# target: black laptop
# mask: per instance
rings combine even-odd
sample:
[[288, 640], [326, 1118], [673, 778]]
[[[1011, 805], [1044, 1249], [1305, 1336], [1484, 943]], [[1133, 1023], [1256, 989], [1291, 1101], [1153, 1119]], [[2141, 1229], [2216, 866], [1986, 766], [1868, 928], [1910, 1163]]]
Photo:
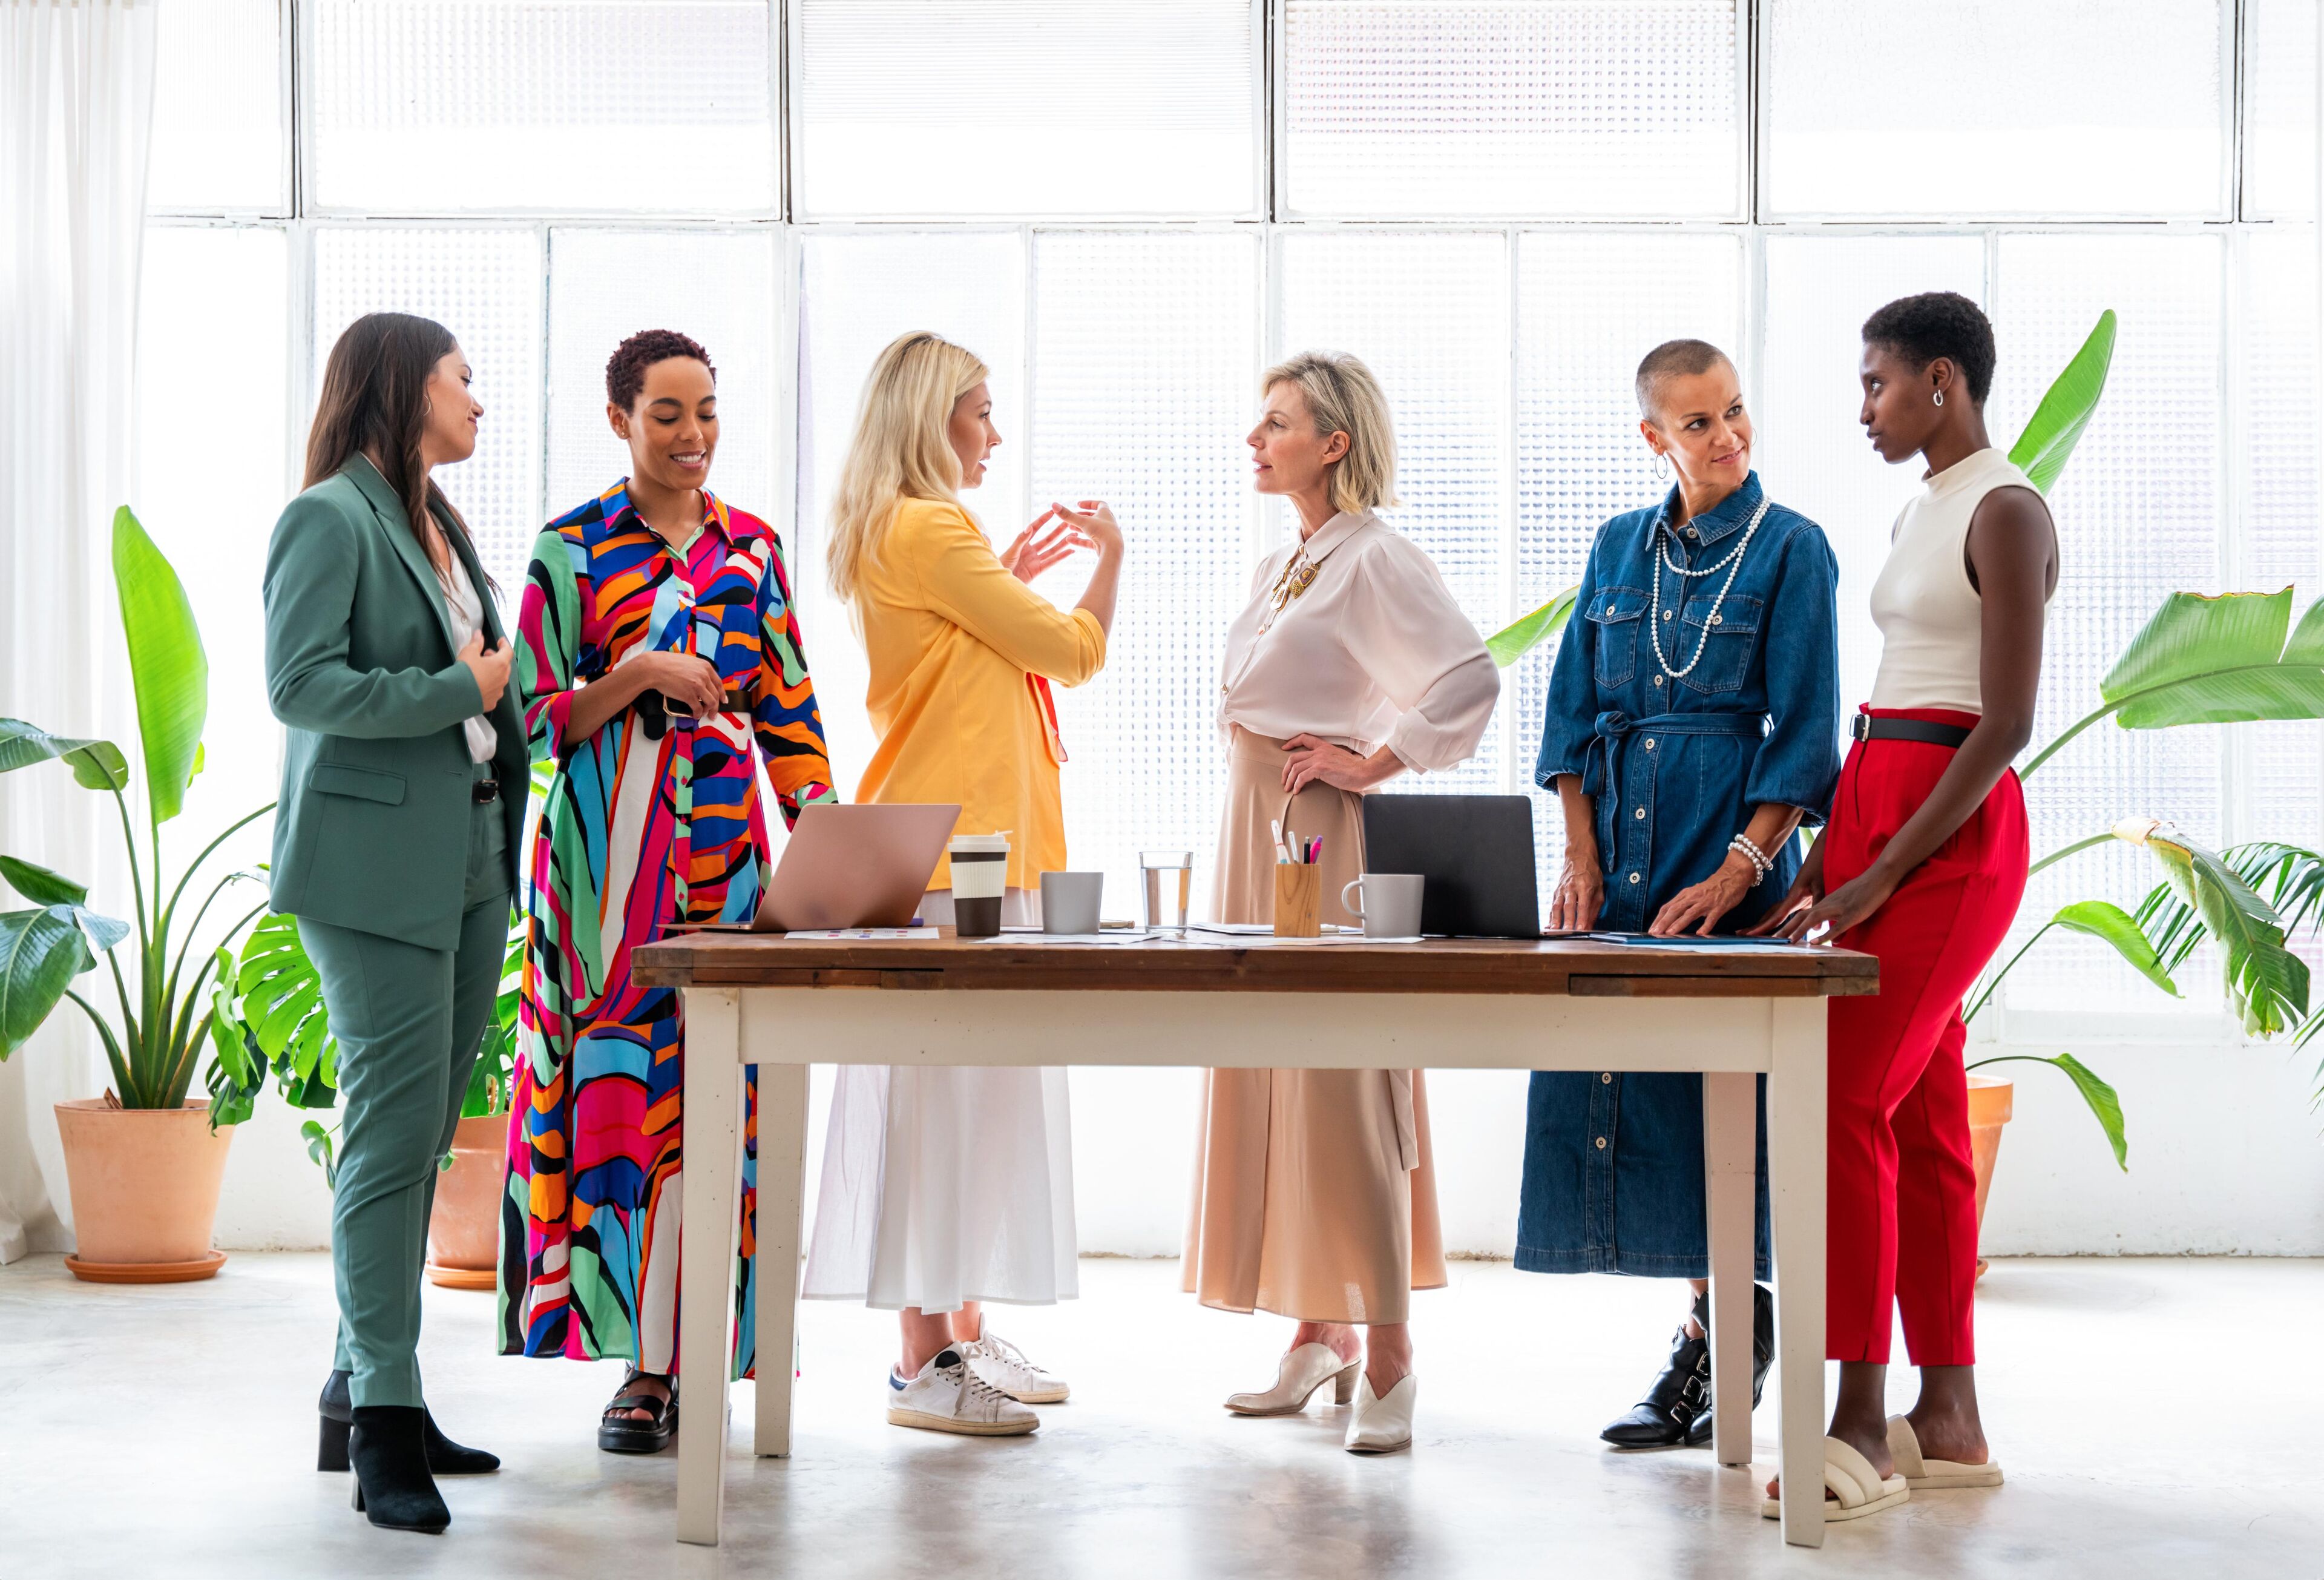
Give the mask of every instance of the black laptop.
[[1419, 873], [1425, 877], [1420, 929], [1425, 934], [1462, 937], [1538, 938], [1540, 934], [1531, 802], [1523, 795], [1371, 795], [1363, 797], [1366, 870], [1384, 873]]

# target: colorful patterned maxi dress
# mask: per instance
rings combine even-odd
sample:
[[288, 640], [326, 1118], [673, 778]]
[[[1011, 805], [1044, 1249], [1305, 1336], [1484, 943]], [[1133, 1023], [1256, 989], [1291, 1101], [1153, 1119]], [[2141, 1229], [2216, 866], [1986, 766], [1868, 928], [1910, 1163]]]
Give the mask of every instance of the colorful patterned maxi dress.
[[[632, 984], [629, 951], [670, 920], [744, 920], [755, 914], [768, 853], [752, 739], [788, 824], [804, 804], [834, 796], [821, 724], [774, 531], [705, 492], [704, 525], [681, 550], [669, 549], [631, 507], [625, 482], [551, 524], [537, 541], [521, 605], [515, 673], [534, 758], [558, 764], [532, 847], [518, 1062], [501, 1232], [502, 1354], [630, 1358], [642, 1372], [677, 1371], [683, 1023], [676, 990]], [[701, 725], [667, 714], [660, 693], [650, 689], [576, 748], [562, 744], [577, 688], [651, 651], [688, 652], [713, 661], [725, 682], [725, 708]], [[753, 1326], [747, 1259], [754, 1230], [755, 1071], [748, 1085], [734, 1374], [748, 1373]]]

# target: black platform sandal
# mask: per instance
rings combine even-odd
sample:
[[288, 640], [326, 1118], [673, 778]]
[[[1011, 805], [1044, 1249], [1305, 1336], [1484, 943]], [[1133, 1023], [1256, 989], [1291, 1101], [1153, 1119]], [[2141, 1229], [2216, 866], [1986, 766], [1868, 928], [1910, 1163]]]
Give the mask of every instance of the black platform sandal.
[[[1670, 1358], [1641, 1403], [1601, 1431], [1601, 1439], [1618, 1448], [1634, 1450], [1708, 1446], [1714, 1431], [1709, 1339], [1690, 1337], [1683, 1323], [1674, 1332]], [[1752, 1402], [1757, 1407], [1775, 1354], [1772, 1295], [1765, 1287], [1755, 1285]], [[1710, 1320], [1708, 1294], [1698, 1296], [1692, 1308], [1693, 1319], [1708, 1333]]]
[[352, 1505], [377, 1527], [438, 1534], [449, 1526], [449, 1513], [429, 1474], [423, 1446], [425, 1410], [418, 1407], [355, 1407], [348, 1452], [355, 1481]]
[[[333, 1370], [318, 1400], [320, 1430], [318, 1471], [344, 1473], [349, 1470], [349, 1437], [354, 1418], [350, 1391], [350, 1373], [342, 1370]], [[423, 1405], [422, 1441], [429, 1471], [434, 1475], [488, 1474], [500, 1469], [501, 1460], [490, 1452], [456, 1444], [443, 1434]]]
[[[678, 1412], [674, 1382], [669, 1378], [632, 1372], [624, 1382], [624, 1391], [607, 1403], [597, 1431], [597, 1446], [604, 1452], [636, 1455], [654, 1455], [668, 1448], [678, 1427]], [[629, 1391], [632, 1384], [648, 1375], [671, 1388], [671, 1395], [667, 1400], [647, 1392]], [[646, 1411], [651, 1418], [639, 1421], [616, 1413], [634, 1409]]]

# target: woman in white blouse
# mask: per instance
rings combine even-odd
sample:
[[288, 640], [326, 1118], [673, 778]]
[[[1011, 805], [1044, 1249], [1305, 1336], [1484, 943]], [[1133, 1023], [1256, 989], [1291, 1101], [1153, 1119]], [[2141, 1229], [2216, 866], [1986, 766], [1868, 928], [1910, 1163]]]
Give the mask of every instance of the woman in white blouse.
[[[1263, 416], [1250, 436], [1259, 493], [1288, 496], [1299, 513], [1299, 541], [1263, 560], [1227, 640], [1218, 713], [1231, 760], [1215, 872], [1218, 920], [1262, 923], [1273, 918], [1274, 823], [1321, 840], [1323, 919], [1351, 922], [1338, 902], [1342, 887], [1363, 871], [1361, 795], [1406, 771], [1449, 770], [1476, 751], [1499, 694], [1499, 670], [1425, 553], [1372, 513], [1393, 499], [1394, 440], [1388, 404], [1369, 368], [1351, 356], [1307, 352], [1265, 374]], [[1417, 1071], [1209, 1070], [1184, 1264], [1185, 1289], [1213, 1308], [1274, 1311], [1299, 1321], [1273, 1388], [1230, 1397], [1227, 1409], [1246, 1415], [1295, 1414], [1326, 1380], [1338, 1403], [1357, 1402], [1344, 1440], [1351, 1452], [1384, 1452], [1408, 1446], [1416, 1389], [1406, 1318], [1411, 1289], [1443, 1287], [1445, 1279], [1423, 1083]]]

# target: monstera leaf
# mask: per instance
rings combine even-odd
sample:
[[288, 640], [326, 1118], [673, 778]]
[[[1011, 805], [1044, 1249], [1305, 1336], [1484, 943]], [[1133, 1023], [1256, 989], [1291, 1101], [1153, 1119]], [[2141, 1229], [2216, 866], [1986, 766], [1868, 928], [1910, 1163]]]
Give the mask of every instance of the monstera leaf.
[[2292, 592], [2288, 587], [2273, 593], [2237, 593], [2213, 596], [2185, 592], [2170, 594], [2100, 683], [2101, 704], [2052, 741], [2020, 771], [2021, 778], [2030, 775], [2082, 730], [2112, 714], [2125, 729], [2159, 729], [2184, 724], [2324, 718], [2324, 599], [2311, 605], [2294, 628], [2291, 628]]
[[1498, 667], [1507, 669], [1535, 648], [1559, 636], [1568, 622], [1578, 593], [1578, 587], [1565, 589], [1544, 605], [1485, 640], [1488, 649]]
[[2111, 309], [2103, 311], [2087, 340], [2045, 393], [2010, 452], [2008, 459], [2025, 472], [2037, 489], [2046, 495], [2080, 438], [2097, 407], [2107, 379], [2116, 339], [2117, 318]]

